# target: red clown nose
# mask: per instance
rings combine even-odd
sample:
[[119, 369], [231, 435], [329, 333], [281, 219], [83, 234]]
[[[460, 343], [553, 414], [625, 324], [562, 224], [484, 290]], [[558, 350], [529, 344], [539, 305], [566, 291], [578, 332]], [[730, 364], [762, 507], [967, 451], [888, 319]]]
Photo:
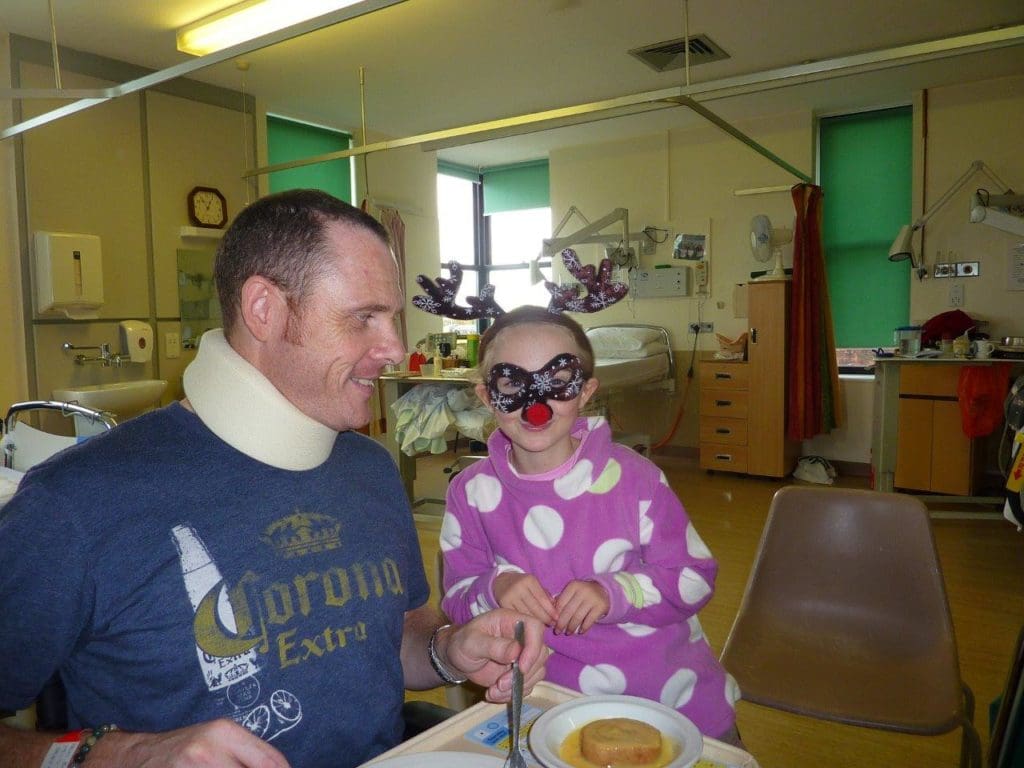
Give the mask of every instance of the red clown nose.
[[551, 418], [553, 414], [552, 409], [545, 403], [535, 403], [526, 408], [524, 415], [527, 422], [534, 426], [541, 426], [547, 423]]

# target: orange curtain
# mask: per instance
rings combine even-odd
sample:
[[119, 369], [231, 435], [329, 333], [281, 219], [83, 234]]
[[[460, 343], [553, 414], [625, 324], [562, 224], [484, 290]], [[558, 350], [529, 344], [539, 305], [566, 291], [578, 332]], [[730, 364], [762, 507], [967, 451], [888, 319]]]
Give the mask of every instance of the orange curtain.
[[821, 234], [823, 193], [820, 187], [808, 183], [792, 187], [792, 197], [796, 210], [793, 256], [793, 280], [788, 342], [787, 435], [790, 440], [803, 440], [828, 432], [842, 424], [842, 416], [834, 335]]

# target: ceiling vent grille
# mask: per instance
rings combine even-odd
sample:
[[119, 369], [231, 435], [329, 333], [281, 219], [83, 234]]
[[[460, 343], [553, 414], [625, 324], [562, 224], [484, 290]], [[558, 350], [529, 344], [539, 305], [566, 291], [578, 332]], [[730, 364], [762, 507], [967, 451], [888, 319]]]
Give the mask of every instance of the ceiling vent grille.
[[[686, 38], [680, 38], [629, 50], [630, 53], [658, 72], [684, 68], [686, 64]], [[702, 34], [689, 37], [689, 63], [690, 67], [730, 58], [730, 56], [707, 36]]]

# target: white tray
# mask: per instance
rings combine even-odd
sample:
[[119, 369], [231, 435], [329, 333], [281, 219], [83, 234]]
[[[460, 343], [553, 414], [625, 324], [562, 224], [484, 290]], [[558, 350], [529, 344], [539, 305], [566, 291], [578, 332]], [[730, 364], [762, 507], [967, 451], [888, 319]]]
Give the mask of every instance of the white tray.
[[[494, 750], [467, 739], [466, 735], [496, 715], [503, 715], [506, 710], [505, 706], [483, 702], [463, 710], [439, 725], [406, 741], [365, 764], [371, 766], [386, 759], [406, 754], [440, 752], [459, 752], [492, 755], [498, 754]], [[760, 768], [756, 760], [749, 753], [711, 738], [704, 737], [701, 758], [695, 766], [701, 768]], [[555, 684], [544, 681], [536, 685], [532, 694], [525, 699], [525, 703], [545, 710], [581, 694]]]

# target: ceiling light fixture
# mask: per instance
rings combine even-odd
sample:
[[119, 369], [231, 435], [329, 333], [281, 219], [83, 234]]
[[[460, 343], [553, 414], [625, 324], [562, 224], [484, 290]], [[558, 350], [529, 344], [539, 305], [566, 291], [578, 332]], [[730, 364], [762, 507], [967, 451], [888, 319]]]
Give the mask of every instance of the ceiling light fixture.
[[176, 37], [178, 50], [192, 55], [203, 56], [330, 12], [357, 4], [362, 0], [307, 0], [301, 3], [294, 0], [248, 0], [205, 17], [178, 30]]

